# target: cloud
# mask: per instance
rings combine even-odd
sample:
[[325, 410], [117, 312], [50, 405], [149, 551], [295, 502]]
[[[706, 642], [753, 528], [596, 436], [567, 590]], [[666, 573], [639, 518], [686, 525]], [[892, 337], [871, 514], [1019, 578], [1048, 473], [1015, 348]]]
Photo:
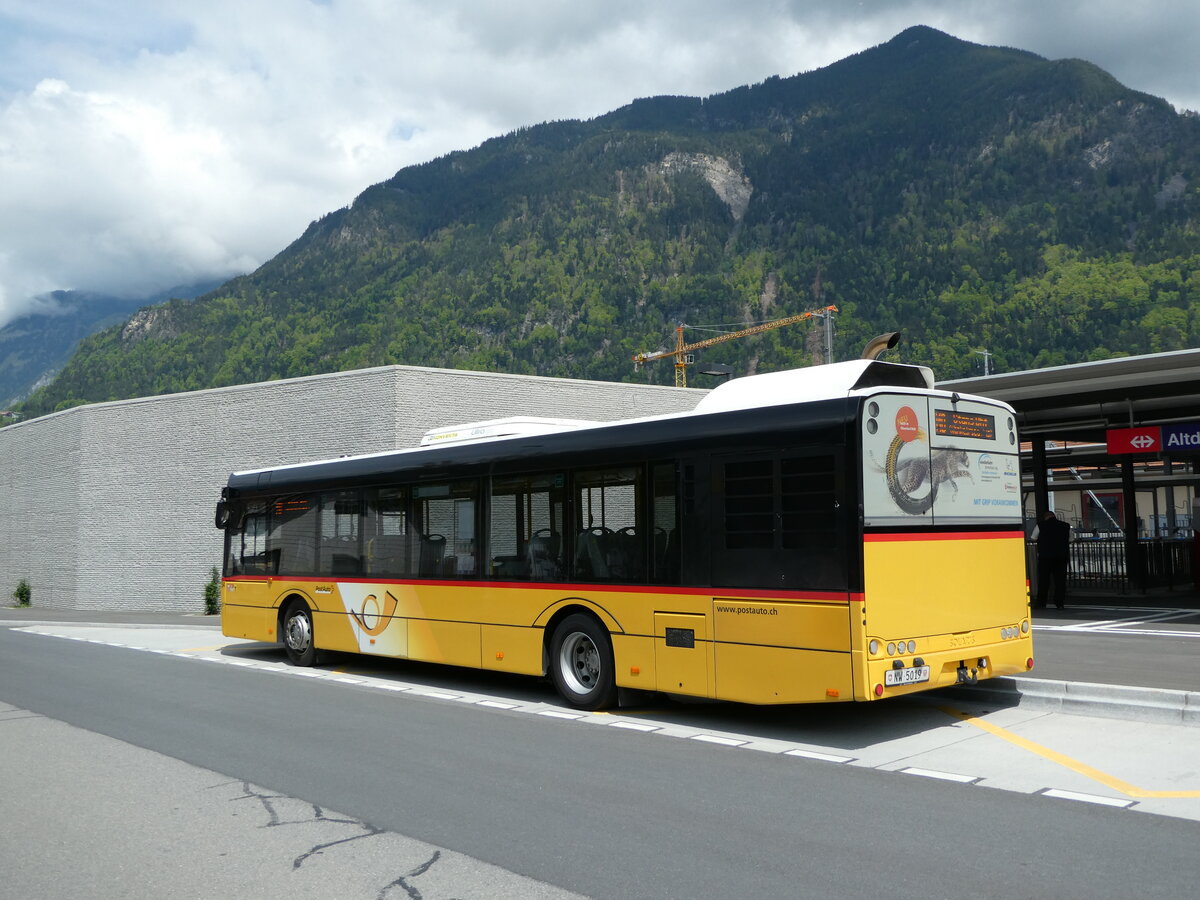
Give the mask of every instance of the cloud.
[[435, 0], [210, 0], [204, 4], [142, 0], [0, 0], [0, 325], [30, 308], [37, 293], [71, 287], [137, 297], [178, 284], [250, 271], [282, 249], [312, 221], [402, 168], [537, 121], [597, 116], [639, 97], [660, 94], [704, 95], [821, 66], [888, 39], [910, 24], [928, 24], [972, 41], [1021, 47], [1050, 57], [1083, 56], [1110, 70], [1128, 86], [1166, 96], [1178, 105], [1200, 107], [1187, 40], [1200, 26], [1200, 6], [1187, 2], [1151, 2], [1131, 18], [1112, 0], [1017, 0], [999, 5], [992, 0], [691, 0], [512, 0], [505, 4]]

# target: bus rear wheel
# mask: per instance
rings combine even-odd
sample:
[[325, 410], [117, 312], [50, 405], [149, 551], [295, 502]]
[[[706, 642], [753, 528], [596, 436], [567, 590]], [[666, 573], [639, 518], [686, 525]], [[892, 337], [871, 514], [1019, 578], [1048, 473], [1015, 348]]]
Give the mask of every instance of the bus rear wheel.
[[596, 619], [584, 614], [572, 614], [561, 621], [554, 631], [551, 642], [550, 665], [552, 678], [558, 692], [571, 706], [582, 709], [597, 710], [612, 706], [616, 698], [615, 669], [611, 639], [607, 631]]
[[305, 667], [315, 665], [316, 657], [312, 614], [305, 602], [297, 600], [291, 603], [284, 614], [280, 631], [289, 660], [293, 665]]

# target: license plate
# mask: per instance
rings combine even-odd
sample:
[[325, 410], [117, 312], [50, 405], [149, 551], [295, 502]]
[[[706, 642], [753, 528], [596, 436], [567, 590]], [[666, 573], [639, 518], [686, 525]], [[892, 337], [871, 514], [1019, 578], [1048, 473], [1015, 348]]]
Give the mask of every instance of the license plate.
[[901, 669], [885, 670], [885, 685], [891, 686], [906, 685], [930, 681], [930, 666], [920, 666]]

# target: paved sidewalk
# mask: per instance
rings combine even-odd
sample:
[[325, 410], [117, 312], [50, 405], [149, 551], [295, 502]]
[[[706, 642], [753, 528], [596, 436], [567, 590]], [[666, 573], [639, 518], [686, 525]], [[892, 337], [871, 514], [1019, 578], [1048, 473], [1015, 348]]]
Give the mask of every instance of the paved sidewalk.
[[34, 606], [24, 607], [0, 606], [0, 626], [15, 626], [20, 622], [36, 623], [51, 622], [135, 625], [139, 624], [156, 625], [184, 625], [188, 627], [209, 626], [220, 629], [220, 615], [207, 616], [200, 613], [180, 613], [149, 610], [131, 611], [115, 611], [64, 609]]
[[87, 897], [220, 898], [247, 897], [330, 898], [334, 897], [533, 898], [568, 900], [579, 896], [444, 848], [376, 827], [352, 817], [10, 705], [0, 700], [0, 794], [4, 800], [6, 827], [0, 830], [0, 857], [5, 863], [0, 898]]

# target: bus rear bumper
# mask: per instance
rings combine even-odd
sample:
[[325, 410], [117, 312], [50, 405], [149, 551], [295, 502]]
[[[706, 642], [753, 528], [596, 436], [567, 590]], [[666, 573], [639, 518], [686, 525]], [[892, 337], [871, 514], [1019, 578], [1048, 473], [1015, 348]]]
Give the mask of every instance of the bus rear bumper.
[[1025, 638], [972, 646], [968, 649], [957, 649], [886, 659], [871, 659], [866, 662], [867, 681], [864, 699], [872, 700], [909, 694], [940, 688], [974, 684], [991, 678], [1024, 674], [1032, 668], [1033, 654], [1032, 639]]

